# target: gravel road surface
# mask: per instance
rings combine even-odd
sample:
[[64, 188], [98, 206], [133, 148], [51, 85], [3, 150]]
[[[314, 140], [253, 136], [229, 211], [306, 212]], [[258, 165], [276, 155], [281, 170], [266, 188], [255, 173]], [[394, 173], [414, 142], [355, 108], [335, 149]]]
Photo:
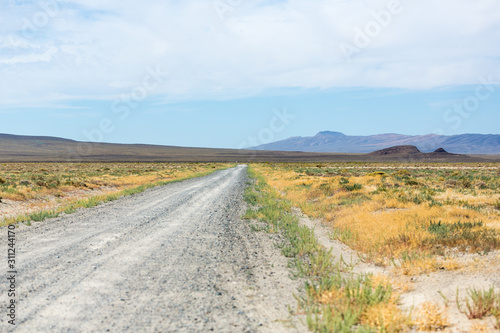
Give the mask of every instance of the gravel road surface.
[[[275, 247], [271, 236], [253, 231], [241, 217], [245, 209], [242, 196], [247, 180], [245, 165], [234, 168], [215, 172], [211, 175], [151, 189], [145, 192], [58, 218], [16, 228], [17, 302], [15, 326], [9, 325], [6, 317], [7, 291], [5, 282], [1, 297], [3, 308], [0, 320], [0, 331], [31, 332], [238, 332], [287, 332], [304, 331], [304, 327], [294, 319], [290, 319], [288, 306], [296, 307], [293, 295], [301, 282], [290, 280], [286, 260]], [[7, 252], [6, 242], [7, 228], [3, 227], [2, 251]]]

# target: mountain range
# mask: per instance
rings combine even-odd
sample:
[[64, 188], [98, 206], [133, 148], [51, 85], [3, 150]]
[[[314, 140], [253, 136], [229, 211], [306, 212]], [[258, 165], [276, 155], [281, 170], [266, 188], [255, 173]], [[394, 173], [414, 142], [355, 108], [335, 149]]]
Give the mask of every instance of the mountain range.
[[[500, 155], [484, 155], [470, 156], [462, 154], [452, 154], [441, 148], [431, 152], [422, 152], [416, 147], [412, 145], [399, 145], [377, 150], [367, 154], [359, 153], [305, 152], [295, 151], [266, 151], [262, 150], [203, 148], [154, 145], [142, 144], [126, 144], [81, 142], [57, 137], [27, 136], [4, 134], [0, 134], [0, 162], [143, 162], [241, 162], [364, 162], [383, 162], [398, 161], [416, 162], [420, 161], [431, 162], [483, 162], [500, 160]], [[333, 134], [335, 138], [340, 134]]]
[[411, 145], [415, 146], [422, 152], [432, 152], [439, 148], [443, 148], [450, 153], [461, 154], [500, 154], [500, 135], [492, 134], [465, 134], [449, 136], [432, 134], [411, 136], [399, 134], [384, 134], [364, 136], [350, 136], [339, 132], [329, 131], [323, 131], [311, 137], [293, 137], [283, 140], [253, 147], [250, 149], [262, 150], [285, 151], [320, 152], [351, 153], [367, 153], [394, 146], [405, 145]]

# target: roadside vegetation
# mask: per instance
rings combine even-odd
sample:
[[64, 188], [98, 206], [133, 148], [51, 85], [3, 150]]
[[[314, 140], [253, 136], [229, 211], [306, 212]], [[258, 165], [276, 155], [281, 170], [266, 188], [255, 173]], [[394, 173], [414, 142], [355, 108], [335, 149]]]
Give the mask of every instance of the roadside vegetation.
[[79, 208], [86, 208], [95, 206], [101, 203], [115, 200], [123, 196], [141, 192], [149, 188], [173, 182], [206, 175], [214, 171], [232, 166], [232, 164], [214, 163], [8, 163], [0, 165], [0, 226], [20, 222], [41, 221], [47, 218], [55, 217], [63, 213], [73, 213]]
[[[246, 194], [247, 201], [256, 206], [247, 212], [247, 217], [268, 222], [267, 232], [283, 232], [289, 242], [282, 245], [283, 254], [291, 257], [296, 273], [307, 278], [306, 295], [300, 303], [308, 317], [309, 329], [319, 332], [385, 331], [392, 332], [414, 328], [420, 330], [440, 330], [450, 325], [447, 316], [448, 299], [443, 306], [433, 302], [422, 303], [410, 313], [403, 312], [398, 306], [398, 297], [401, 292], [394, 282], [384, 276], [360, 275], [349, 274], [348, 266], [317, 243], [312, 230], [298, 224], [298, 219], [290, 212], [293, 205], [310, 217], [321, 219], [331, 227], [333, 238], [356, 250], [365, 262], [384, 267], [392, 267], [398, 276], [416, 276], [440, 270], [454, 270], [462, 268], [455, 258], [459, 254], [469, 253], [484, 254], [500, 248], [500, 170], [497, 165], [390, 164], [386, 165], [361, 163], [327, 164], [252, 164], [252, 172], [257, 182]], [[500, 296], [494, 287], [490, 290], [470, 289], [466, 297], [457, 295], [456, 304], [468, 318], [494, 318], [499, 328]]]
[[299, 305], [306, 315], [309, 329], [319, 332], [351, 332], [354, 327], [358, 332], [399, 331], [409, 326], [409, 316], [401, 311], [397, 306], [397, 295], [387, 280], [368, 274], [351, 274], [349, 266], [341, 259], [334, 257], [330, 251], [319, 244], [312, 230], [305, 226], [300, 226], [298, 217], [293, 215], [291, 211], [292, 204], [289, 200], [283, 199], [277, 191], [267, 184], [266, 179], [259, 173], [250, 170], [250, 174], [254, 179], [254, 185], [248, 188], [245, 194], [245, 199], [251, 206], [245, 215], [246, 219], [256, 219], [266, 223], [264, 230], [273, 233], [282, 233], [287, 240], [279, 245], [283, 254], [291, 259], [291, 265], [294, 273], [306, 280], [305, 295], [299, 298]]

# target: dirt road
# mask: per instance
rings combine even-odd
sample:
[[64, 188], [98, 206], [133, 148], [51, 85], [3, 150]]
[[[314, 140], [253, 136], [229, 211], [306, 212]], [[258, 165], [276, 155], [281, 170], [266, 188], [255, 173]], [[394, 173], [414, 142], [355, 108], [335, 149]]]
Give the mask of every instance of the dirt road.
[[[259, 331], [303, 331], [303, 327], [295, 328], [289, 321], [288, 305], [294, 308], [296, 304], [292, 296], [300, 282], [289, 280], [286, 260], [275, 247], [270, 236], [252, 231], [241, 218], [245, 208], [242, 196], [246, 180], [246, 165], [217, 172], [209, 176], [155, 188], [139, 194], [59, 218], [16, 229], [18, 270], [16, 326], [8, 325], [6, 314], [7, 294], [2, 287], [2, 311], [0, 331], [33, 332], [167, 332], [186, 331], [246, 332]], [[1, 250], [7, 252], [5, 243]]]

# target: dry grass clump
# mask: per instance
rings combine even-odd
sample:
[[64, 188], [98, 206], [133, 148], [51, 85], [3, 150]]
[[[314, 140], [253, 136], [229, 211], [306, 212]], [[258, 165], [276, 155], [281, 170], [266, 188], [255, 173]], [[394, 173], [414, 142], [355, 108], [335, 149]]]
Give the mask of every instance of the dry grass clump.
[[380, 286], [392, 290], [392, 294], [391, 297], [387, 303], [380, 303], [365, 310], [363, 314], [361, 323], [370, 327], [374, 328], [378, 331], [389, 332], [399, 332], [411, 326], [411, 319], [410, 315], [402, 311], [398, 306], [400, 294], [410, 288], [406, 283], [403, 283], [389, 279], [386, 275], [377, 274], [370, 277], [374, 286]]
[[433, 302], [424, 303], [416, 310], [414, 323], [419, 330], [426, 331], [434, 331], [441, 330], [448, 326], [449, 324], [447, 316], [446, 309]]
[[460, 302], [458, 290], [457, 289], [456, 302], [459, 310], [463, 313], [470, 319], [480, 319], [486, 316], [492, 315], [498, 320], [500, 312], [500, 293], [496, 293], [493, 286], [486, 290], [479, 290], [481, 289], [470, 288], [467, 290], [468, 296], [465, 301], [465, 308], [463, 310]]
[[380, 332], [398, 332], [402, 331], [409, 326], [410, 320], [408, 315], [404, 313], [395, 303], [381, 303], [369, 308], [363, 313], [361, 323], [375, 329]]
[[[344, 281], [341, 286], [334, 286], [325, 290], [312, 287], [308, 288], [308, 292], [316, 302], [323, 306], [323, 318], [328, 324], [321, 327], [337, 331], [350, 330], [351, 325], [357, 323], [372, 330], [387, 332], [399, 332], [408, 328], [411, 324], [409, 315], [401, 310], [397, 305], [398, 297], [393, 294], [389, 279], [384, 276], [370, 276], [365, 278], [353, 279]], [[343, 325], [336, 325], [341, 323], [342, 321]]]
[[427, 274], [439, 270], [443, 270], [450, 271], [457, 270], [463, 267], [456, 259], [452, 258], [438, 258], [434, 256], [429, 257], [425, 257], [407, 258], [406, 257], [402, 260], [400, 265], [396, 265], [396, 271], [400, 271], [403, 275], [412, 276], [416, 275]]

